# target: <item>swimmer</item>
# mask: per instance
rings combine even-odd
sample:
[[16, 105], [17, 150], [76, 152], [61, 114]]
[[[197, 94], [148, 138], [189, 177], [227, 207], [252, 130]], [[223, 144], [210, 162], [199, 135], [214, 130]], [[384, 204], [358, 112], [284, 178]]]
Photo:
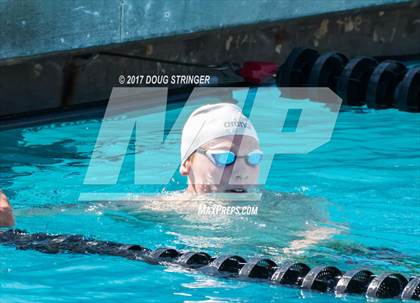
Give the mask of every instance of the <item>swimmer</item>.
[[[185, 123], [182, 133], [181, 144], [181, 160], [180, 173], [188, 178], [188, 186], [182, 196], [172, 197], [182, 201], [194, 195], [206, 193], [246, 193], [252, 186], [256, 185], [259, 172], [259, 167], [263, 154], [260, 149], [258, 136], [252, 124], [247, 117], [243, 115], [241, 109], [233, 103], [225, 103], [209, 104], [200, 107], [193, 112]], [[0, 226], [11, 226], [15, 224], [12, 209], [5, 195], [3, 193], [0, 205]]]
[[197, 194], [212, 192], [243, 193], [257, 184], [260, 163], [263, 157], [263, 153], [260, 148], [259, 139], [254, 127], [249, 119], [243, 115], [239, 107], [229, 102], [201, 106], [193, 112], [185, 123], [182, 133], [181, 144], [181, 159], [180, 174], [188, 177], [188, 186], [185, 192]]
[[[250, 120], [244, 115], [239, 107], [232, 103], [225, 103], [209, 104], [200, 107], [193, 111], [187, 120], [182, 131], [180, 155], [180, 175], [187, 177], [187, 188], [181, 192], [176, 192], [157, 198], [144, 199], [144, 195], [139, 201], [139, 207], [153, 211], [174, 212], [178, 213], [189, 212], [206, 203], [212, 205], [221, 203], [218, 195], [212, 197], [217, 199], [200, 199], [203, 195], [210, 193], [234, 195], [250, 193], [258, 184], [259, 166], [263, 158], [263, 153], [257, 133]], [[320, 241], [329, 238], [334, 234], [336, 230], [321, 228], [319, 226], [314, 229], [308, 229], [300, 235], [300, 239], [293, 242], [284, 252], [299, 251]], [[15, 222], [10, 204], [5, 195], [2, 195], [0, 205], [0, 226], [13, 226]], [[314, 213], [303, 211], [309, 216], [313, 219]], [[197, 203], [192, 203], [195, 197], [199, 198]], [[210, 224], [216, 218], [208, 218]], [[229, 221], [227, 217], [219, 217], [221, 219]], [[295, 202], [290, 207], [298, 207]], [[285, 204], [290, 204], [290, 201], [284, 200]], [[271, 200], [278, 201], [275, 196]], [[285, 213], [291, 213], [288, 209]], [[194, 217], [193, 220], [201, 220]], [[313, 208], [309, 206], [305, 209]]]

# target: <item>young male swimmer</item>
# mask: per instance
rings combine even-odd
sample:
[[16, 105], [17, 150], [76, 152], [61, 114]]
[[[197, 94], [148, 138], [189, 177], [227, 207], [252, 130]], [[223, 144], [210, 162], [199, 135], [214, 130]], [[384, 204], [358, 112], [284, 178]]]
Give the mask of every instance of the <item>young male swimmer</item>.
[[[243, 193], [256, 184], [259, 172], [259, 164], [264, 156], [260, 149], [258, 136], [252, 124], [247, 117], [243, 115], [241, 109], [233, 103], [218, 103], [201, 106], [190, 115], [183, 128], [181, 142], [181, 161], [180, 174], [188, 177], [188, 186], [184, 193], [184, 198], [189, 198], [193, 195], [207, 193]], [[0, 226], [11, 226], [15, 224], [12, 208], [6, 197], [3, 193], [0, 197]], [[179, 200], [185, 200], [177, 194], [177, 197], [170, 196]]]
[[[192, 210], [191, 203], [184, 203], [188, 201], [192, 201], [191, 197], [198, 197], [208, 193], [246, 193], [257, 184], [259, 172], [259, 165], [263, 157], [257, 134], [250, 120], [243, 115], [239, 107], [231, 103], [218, 103], [201, 106], [190, 115], [183, 128], [181, 140], [181, 157], [180, 174], [188, 177], [188, 186], [184, 192], [179, 192], [157, 198], [147, 199], [141, 198], [142, 208], [157, 211], [174, 211], [179, 212], [187, 209]], [[334, 229], [318, 228], [305, 231], [302, 239], [293, 241], [286, 250], [301, 250], [322, 240], [329, 238], [331, 234], [336, 233]], [[0, 226], [13, 226], [15, 223], [11, 206], [5, 195], [0, 194]], [[210, 204], [221, 203], [217, 200], [211, 200]], [[206, 200], [199, 200], [200, 203], [210, 203]], [[291, 211], [285, 209], [286, 214]]]
[[250, 120], [243, 115], [239, 107], [230, 103], [219, 103], [201, 106], [192, 113], [184, 125], [181, 140], [181, 159], [180, 174], [188, 177], [187, 193], [196, 193], [222, 192], [241, 193], [246, 192], [251, 187], [257, 184], [260, 163], [263, 157], [263, 153], [260, 148], [258, 136]]

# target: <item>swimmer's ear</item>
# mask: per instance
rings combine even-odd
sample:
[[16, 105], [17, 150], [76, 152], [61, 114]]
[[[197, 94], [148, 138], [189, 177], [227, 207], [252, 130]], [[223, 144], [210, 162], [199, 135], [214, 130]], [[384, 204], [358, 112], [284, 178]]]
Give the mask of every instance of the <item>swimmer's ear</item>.
[[187, 176], [189, 173], [190, 172], [193, 158], [193, 156], [191, 156], [186, 160], [185, 160], [183, 164], [180, 167], [180, 174], [184, 176]]

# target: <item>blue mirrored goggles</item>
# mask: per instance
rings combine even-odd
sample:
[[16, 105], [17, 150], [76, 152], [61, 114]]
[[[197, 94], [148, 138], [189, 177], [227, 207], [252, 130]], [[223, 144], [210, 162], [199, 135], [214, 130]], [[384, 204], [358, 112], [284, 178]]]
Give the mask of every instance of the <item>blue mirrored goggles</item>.
[[217, 166], [228, 166], [232, 164], [239, 158], [245, 158], [248, 165], [252, 166], [256, 166], [262, 161], [263, 157], [263, 152], [259, 149], [252, 151], [246, 155], [242, 156], [237, 156], [234, 152], [226, 150], [209, 150], [199, 147], [196, 151], [201, 154], [205, 155]]

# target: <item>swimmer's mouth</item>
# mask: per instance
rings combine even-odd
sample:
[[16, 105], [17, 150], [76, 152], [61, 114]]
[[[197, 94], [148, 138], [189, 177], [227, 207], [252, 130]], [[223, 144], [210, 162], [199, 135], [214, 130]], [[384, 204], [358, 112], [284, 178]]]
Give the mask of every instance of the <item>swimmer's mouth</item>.
[[225, 190], [225, 192], [230, 193], [246, 193], [247, 191], [246, 189], [242, 188], [235, 188], [231, 189]]

